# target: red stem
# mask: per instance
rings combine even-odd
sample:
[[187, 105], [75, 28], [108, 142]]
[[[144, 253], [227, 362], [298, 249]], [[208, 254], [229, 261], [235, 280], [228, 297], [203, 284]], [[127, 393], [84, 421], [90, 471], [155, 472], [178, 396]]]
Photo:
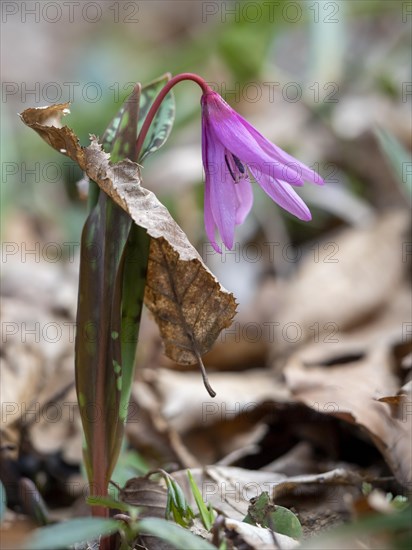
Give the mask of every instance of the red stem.
[[204, 93], [207, 93], [211, 90], [203, 78], [193, 73], [182, 73], [170, 79], [170, 80], [159, 93], [152, 105], [146, 117], [136, 142], [136, 156], [139, 157], [145, 139], [151, 124], [158, 109], [159, 109], [160, 105], [165, 97], [176, 84], [184, 80], [191, 80], [199, 85]]

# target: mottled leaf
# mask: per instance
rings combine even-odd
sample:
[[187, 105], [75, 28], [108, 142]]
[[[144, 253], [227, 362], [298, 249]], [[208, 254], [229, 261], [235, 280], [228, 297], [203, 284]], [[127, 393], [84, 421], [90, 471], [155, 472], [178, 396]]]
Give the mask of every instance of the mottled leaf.
[[[122, 385], [120, 407], [121, 417], [124, 421], [129, 402], [134, 372], [134, 363], [144, 296], [150, 242], [150, 238], [143, 229], [132, 223], [128, 215], [124, 214], [128, 218], [130, 225], [129, 232], [118, 270], [116, 283], [117, 299], [122, 302], [117, 304], [121, 309], [121, 324], [118, 331], [121, 341], [122, 371]], [[111, 151], [110, 162], [115, 162], [126, 157], [133, 161], [137, 161], [137, 150], [135, 146], [138, 133], [152, 103], [158, 92], [171, 76], [166, 76], [142, 88], [137, 84], [134, 92], [123, 106], [103, 136], [103, 149]], [[164, 120], [164, 109], [163, 104], [155, 117], [149, 133], [151, 146], [161, 146], [166, 140], [174, 120], [174, 109], [171, 109], [171, 116], [168, 121], [170, 125], [167, 132], [163, 131], [160, 119]], [[142, 159], [147, 149], [143, 148]], [[166, 102], [174, 101], [168, 97]], [[113, 148], [108, 148], [109, 144], [113, 144]]]
[[[171, 131], [174, 122], [175, 114], [175, 105], [173, 93], [169, 92], [162, 102], [152, 122], [147, 135], [144, 141], [139, 158], [140, 163], [146, 158], [160, 148], [166, 141]], [[170, 79], [171, 75], [169, 73], [144, 86], [141, 93], [140, 103], [139, 132], [148, 112], [155, 99], [161, 90]], [[127, 157], [134, 160], [131, 156]]]
[[133, 91], [123, 104], [116, 115], [106, 129], [102, 137], [102, 145], [105, 151], [110, 153], [110, 157], [113, 162], [126, 158], [137, 161], [136, 152], [134, 145], [136, 140], [140, 109], [141, 93], [141, 85], [137, 82]]
[[[104, 472], [104, 484], [108, 481], [120, 448], [124, 428], [118, 414], [113, 411], [120, 411], [122, 376], [121, 344], [118, 334], [120, 330], [120, 306], [116, 304], [115, 287], [116, 277], [123, 248], [126, 242], [130, 224], [111, 223], [116, 217], [118, 221], [124, 216], [124, 212], [104, 193], [100, 193], [97, 203], [90, 214], [83, 229], [81, 242], [82, 256], [80, 264], [77, 326], [75, 346], [76, 380], [80, 411], [82, 416], [86, 442], [85, 457], [86, 468], [92, 480], [92, 473]], [[100, 486], [100, 491], [104, 491], [106, 487]], [[96, 453], [93, 449], [99, 449], [101, 453]]]

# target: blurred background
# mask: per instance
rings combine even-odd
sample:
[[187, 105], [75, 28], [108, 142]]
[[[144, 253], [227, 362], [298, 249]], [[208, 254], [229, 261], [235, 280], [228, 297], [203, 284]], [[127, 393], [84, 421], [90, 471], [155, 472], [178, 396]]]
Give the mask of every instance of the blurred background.
[[[2, 61], [3, 176], [2, 197], [3, 240], [14, 234], [13, 220], [21, 219], [43, 231], [57, 231], [59, 242], [78, 242], [86, 207], [76, 193], [76, 182], [82, 177], [75, 166], [49, 149], [19, 121], [17, 113], [29, 107], [72, 101], [72, 112], [67, 121], [86, 146], [90, 132], [100, 136], [136, 80], [145, 83], [166, 72], [196, 72], [202, 76], [267, 137], [319, 171], [327, 181], [327, 189], [307, 188], [302, 192], [314, 213], [312, 224], [301, 223], [284, 214], [256, 188], [256, 206], [246, 224], [237, 231], [238, 247], [258, 237], [269, 242], [283, 242], [276, 249], [279, 262], [270, 262], [269, 247], [261, 248], [263, 262], [247, 263], [241, 280], [231, 276], [235, 255], [214, 256], [205, 242], [202, 207], [203, 195], [200, 138], [199, 90], [190, 82], [176, 87], [177, 120], [167, 147], [147, 163], [144, 170], [145, 185], [159, 193], [190, 238], [216, 270], [226, 286], [238, 294], [241, 303], [251, 298], [251, 290], [261, 270], [289, 271], [294, 265], [281, 252], [286, 238], [297, 244], [316, 238], [320, 231], [345, 223], [363, 223], [373, 210], [404, 202], [409, 170], [400, 166], [402, 147], [410, 148], [410, 16], [408, 2], [386, 1], [337, 2], [204, 2], [198, 1], [92, 2], [85, 5], [25, 2], [10, 2], [3, 4]], [[394, 166], [384, 153], [392, 150]]]
[[[196, 72], [269, 139], [315, 169], [327, 180], [324, 188], [306, 185], [298, 190], [312, 211], [313, 222], [303, 223], [284, 212], [255, 185], [255, 205], [245, 224], [237, 229], [234, 251], [215, 254], [204, 234], [199, 89], [189, 81], [174, 88], [177, 107], [176, 123], [167, 144], [143, 168], [144, 184], [164, 202], [221, 283], [238, 297], [239, 313], [232, 328], [221, 337], [207, 359], [218, 398], [237, 414], [205, 419], [202, 413], [206, 397], [198, 373], [184, 373], [163, 357], [155, 325], [146, 316], [140, 338], [138, 376], [142, 379], [134, 397], [140, 423], [130, 424], [129, 443], [134, 450], [134, 471], [141, 471], [141, 463], [192, 465], [217, 461], [243, 447], [251, 452], [230, 462], [257, 469], [273, 461], [301, 441], [311, 441], [321, 456], [388, 470], [371, 441], [359, 436], [351, 456], [321, 445], [321, 438], [301, 429], [304, 415], [299, 407], [281, 438], [277, 436], [287, 413], [273, 411], [288, 399], [312, 409], [315, 414], [357, 409], [357, 419], [369, 414], [356, 408], [370, 394], [360, 394], [358, 403], [342, 404], [338, 395], [305, 395], [298, 371], [308, 364], [322, 368], [350, 363], [351, 380], [375, 380], [379, 397], [393, 395], [408, 382], [410, 363], [410, 295], [406, 280], [410, 272], [411, 249], [408, 216], [411, 192], [411, 3], [397, 0], [321, 1], [100, 1], [88, 2], [2, 2], [2, 140], [2, 209], [3, 353], [4, 403], [13, 403], [5, 422], [9, 448], [19, 449], [9, 465], [8, 480], [26, 476], [36, 481], [52, 505], [71, 505], [78, 494], [56, 489], [56, 481], [79, 475], [81, 436], [70, 407], [60, 407], [59, 423], [43, 416], [45, 404], [65, 401], [75, 406], [73, 383], [73, 331], [76, 303], [76, 282], [80, 234], [86, 215], [86, 203], [78, 194], [77, 183], [83, 175], [69, 158], [59, 155], [21, 122], [17, 114], [27, 108], [71, 101], [71, 114], [64, 120], [87, 146], [90, 134], [101, 135], [136, 81], [145, 83], [165, 73]], [[407, 478], [411, 469], [397, 457], [384, 457], [392, 470]], [[388, 434], [377, 433], [379, 418], [361, 422], [377, 440], [387, 442]], [[25, 406], [34, 402], [34, 421], [29, 420]], [[169, 430], [178, 435], [181, 446], [171, 443]], [[370, 357], [378, 341], [383, 355]], [[243, 414], [252, 401], [255, 405], [253, 416]], [[342, 426], [326, 426], [340, 435]], [[288, 398], [280, 390], [286, 379]], [[11, 494], [10, 501], [18, 506], [19, 497]], [[214, 438], [207, 436], [213, 424]]]

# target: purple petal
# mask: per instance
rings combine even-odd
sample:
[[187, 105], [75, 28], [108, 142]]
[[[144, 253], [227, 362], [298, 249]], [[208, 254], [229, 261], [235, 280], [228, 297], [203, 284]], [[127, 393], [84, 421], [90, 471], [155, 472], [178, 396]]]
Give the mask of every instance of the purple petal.
[[235, 190], [237, 199], [237, 203], [236, 218], [235, 222], [237, 226], [238, 225], [242, 224], [251, 210], [253, 203], [253, 192], [251, 184], [248, 178], [244, 178], [234, 185]]
[[232, 249], [234, 241], [234, 233], [236, 218], [236, 194], [234, 188], [234, 184], [230, 177], [227, 177], [222, 169], [210, 177], [210, 204], [214, 220], [217, 226], [223, 242], [228, 249]]
[[214, 248], [218, 248], [214, 239], [214, 224], [218, 229], [225, 246], [229, 249], [233, 248], [235, 223], [236, 219], [237, 197], [234, 187], [235, 185], [231, 177], [227, 172], [224, 158], [225, 150], [219, 141], [215, 140], [213, 135], [210, 134], [210, 129], [206, 121], [202, 129], [202, 137], [204, 145], [204, 155], [203, 159], [206, 176], [205, 201], [205, 222], [207, 234]]
[[202, 97], [202, 102], [204, 113], [204, 117], [208, 122], [208, 128], [214, 139], [220, 141], [230, 151], [238, 157], [245, 164], [267, 161], [269, 163], [273, 160], [262, 150], [248, 130], [241, 124], [239, 115], [216, 93], [210, 93]]
[[222, 252], [220, 248], [217, 244], [215, 238], [215, 232], [216, 226], [211, 208], [210, 201], [210, 180], [206, 177], [205, 187], [204, 204], [204, 216], [205, 228], [206, 234], [209, 240], [213, 247], [218, 253]]
[[202, 157], [205, 170], [205, 183], [204, 206], [204, 218], [206, 235], [213, 247], [217, 252], [221, 253], [221, 249], [217, 244], [215, 238], [215, 233], [216, 225], [214, 220], [210, 202], [210, 179], [207, 168], [208, 164], [208, 146], [207, 121], [202, 117]]
[[309, 221], [312, 219], [310, 211], [304, 202], [288, 183], [280, 180], [276, 180], [265, 175], [260, 175], [257, 181], [261, 188], [280, 206], [300, 219], [305, 221]]
[[[245, 119], [239, 115], [241, 122], [245, 127], [255, 138], [257, 142], [264, 151], [275, 158], [280, 162], [281, 162], [288, 168], [294, 169], [296, 171], [300, 174], [302, 180], [311, 182], [318, 185], [324, 185], [324, 180], [317, 172], [295, 158], [267, 139]], [[301, 185], [304, 183], [296, 183], [292, 178], [290, 182], [288, 178], [283, 177], [284, 180], [293, 185]], [[286, 168], [285, 175], [287, 176], [289, 170]]]
[[215, 137], [244, 163], [247, 164], [257, 172], [285, 181], [293, 185], [303, 185], [304, 180], [322, 184], [323, 180], [317, 173], [269, 141], [242, 117], [237, 113], [216, 93], [211, 93], [204, 96], [202, 100], [205, 115], [208, 119], [211, 132]]

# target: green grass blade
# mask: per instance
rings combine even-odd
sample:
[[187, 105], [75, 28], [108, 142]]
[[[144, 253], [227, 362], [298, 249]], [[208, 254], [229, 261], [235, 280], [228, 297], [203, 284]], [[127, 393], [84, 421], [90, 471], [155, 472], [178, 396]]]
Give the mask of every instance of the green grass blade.
[[201, 493], [190, 471], [188, 469], [187, 473], [189, 480], [190, 486], [198, 508], [203, 523], [208, 532], [211, 528], [214, 520], [213, 515], [214, 517], [213, 511], [206, 505], [204, 501]]
[[412, 191], [412, 158], [410, 154], [398, 140], [389, 132], [383, 129], [379, 129], [375, 131], [379, 141], [379, 144], [392, 170], [398, 181], [405, 189], [410, 198]]

